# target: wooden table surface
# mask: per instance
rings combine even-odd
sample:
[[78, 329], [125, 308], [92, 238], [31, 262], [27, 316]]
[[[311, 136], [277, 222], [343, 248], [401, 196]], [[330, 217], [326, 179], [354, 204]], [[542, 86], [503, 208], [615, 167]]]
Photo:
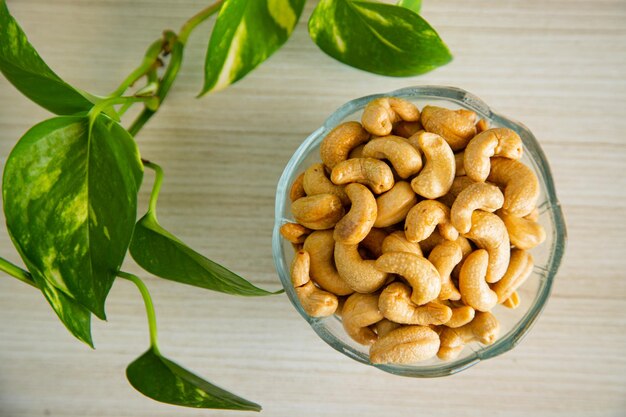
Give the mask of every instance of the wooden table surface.
[[[147, 277], [156, 304], [162, 348], [167, 355], [213, 381], [263, 405], [265, 416], [472, 416], [476, 415], [537, 416], [626, 416], [626, 174], [626, 2], [622, 0], [424, 1], [423, 15], [436, 27], [455, 55], [453, 63], [420, 77], [399, 79], [371, 75], [337, 63], [319, 51], [309, 38], [305, 25], [315, 3], [310, 0], [290, 42], [248, 78], [225, 91], [197, 100], [208, 27], [199, 30], [192, 38], [183, 71], [164, 107], [138, 138], [143, 156], [161, 163], [167, 173], [160, 203], [160, 221], [192, 246], [269, 290], [281, 287], [272, 263], [271, 238], [275, 185], [293, 151], [336, 107], [355, 97], [416, 84], [456, 85], [475, 93], [500, 112], [522, 121], [536, 134], [550, 161], [569, 230], [568, 248], [546, 310], [526, 339], [515, 350], [449, 378], [424, 380], [396, 377], [347, 359], [323, 343], [295, 311], [285, 295], [251, 300], [231, 297]], [[148, 347], [147, 327], [140, 295], [130, 283], [117, 281], [107, 301], [108, 323], [94, 321], [95, 352], [69, 336], [39, 293], [8, 276], [0, 277], [0, 416], [120, 417], [125, 416], [227, 416], [235, 413], [178, 408], [153, 402], [136, 393], [125, 380], [124, 367]], [[49, 65], [71, 83], [94, 92], [110, 92], [137, 63], [147, 45], [166, 27], [176, 27], [204, 5], [206, 0], [11, 0], [7, 3]], [[21, 96], [0, 77], [0, 155], [3, 163], [13, 145], [28, 127], [49, 115]], [[18, 261], [3, 225], [0, 231], [0, 255]], [[148, 174], [141, 197], [143, 211], [151, 180]], [[140, 271], [127, 260], [127, 270]]]

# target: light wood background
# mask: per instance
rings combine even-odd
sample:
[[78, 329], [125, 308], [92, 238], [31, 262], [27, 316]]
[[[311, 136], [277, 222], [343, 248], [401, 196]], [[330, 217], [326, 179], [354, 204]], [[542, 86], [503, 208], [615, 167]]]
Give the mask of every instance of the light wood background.
[[[416, 84], [456, 85], [475, 93], [500, 112], [527, 124], [539, 139], [551, 163], [569, 229], [568, 248], [548, 306], [531, 333], [515, 350], [450, 378], [425, 380], [395, 377], [349, 360], [323, 343], [294, 310], [285, 296], [243, 300], [147, 277], [155, 299], [162, 349], [168, 356], [213, 381], [263, 405], [265, 416], [472, 416], [476, 415], [537, 416], [626, 416], [626, 30], [626, 0], [505, 0], [425, 0], [423, 15], [436, 27], [455, 55], [453, 63], [421, 77], [402, 79], [378, 77], [342, 65], [321, 53], [308, 37], [306, 23], [316, 1], [310, 0], [290, 42], [249, 77], [226, 91], [197, 100], [208, 26], [192, 36], [183, 71], [164, 107], [138, 138], [143, 155], [162, 164], [167, 173], [158, 213], [163, 224], [196, 248], [266, 288], [279, 289], [271, 254], [274, 190], [282, 169], [300, 142], [338, 106], [355, 97]], [[147, 326], [138, 291], [127, 282], [116, 282], [107, 303], [109, 323], [94, 321], [95, 352], [82, 345], [66, 332], [39, 293], [8, 276], [0, 277], [0, 417], [42, 416], [227, 416], [230, 412], [184, 409], [155, 403], [136, 393], [125, 380], [124, 367], [148, 347]], [[203, 0], [8, 0], [8, 4], [44, 58], [64, 79], [91, 92], [110, 92], [138, 62], [146, 47], [164, 28], [177, 27], [207, 2]], [[17, 139], [34, 123], [49, 116], [0, 78], [0, 154], [3, 162]], [[3, 225], [0, 231], [0, 255], [18, 261]], [[142, 211], [152, 179], [148, 174], [142, 194]], [[129, 260], [127, 270], [139, 271]]]

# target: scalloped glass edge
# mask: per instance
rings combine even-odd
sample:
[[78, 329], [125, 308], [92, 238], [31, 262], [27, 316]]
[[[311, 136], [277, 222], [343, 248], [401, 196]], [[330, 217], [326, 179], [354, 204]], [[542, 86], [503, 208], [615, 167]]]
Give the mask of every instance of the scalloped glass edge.
[[[291, 302], [299, 313], [311, 326], [318, 336], [334, 349], [357, 361], [395, 375], [414, 377], [439, 377], [451, 375], [463, 371], [484, 360], [501, 355], [517, 346], [532, 327], [543, 310], [550, 295], [553, 283], [564, 253], [567, 239], [566, 227], [560, 204], [557, 198], [552, 175], [546, 157], [537, 140], [530, 130], [523, 124], [496, 113], [480, 98], [460, 88], [444, 86], [414, 86], [400, 89], [386, 93], [374, 94], [352, 100], [341, 106], [326, 119], [322, 126], [309, 135], [297, 149], [284, 169], [277, 186], [275, 206], [275, 221], [272, 238], [273, 259], [282, 284]], [[362, 108], [374, 98], [392, 96], [408, 99], [443, 99], [453, 102], [462, 107], [476, 112], [480, 117], [485, 118], [499, 125], [513, 129], [519, 134], [531, 155], [537, 169], [545, 181], [547, 204], [546, 210], [549, 214], [554, 228], [554, 234], [544, 278], [540, 283], [534, 304], [520, 320], [517, 327], [510, 331], [506, 336], [462, 359], [429, 366], [395, 365], [375, 365], [370, 363], [368, 356], [345, 344], [326, 329], [325, 325], [320, 319], [309, 317], [303, 310], [298, 301], [282, 256], [282, 238], [278, 230], [282, 224], [286, 201], [282, 196], [286, 195], [294, 169], [310, 152], [326, 134], [348, 116]]]

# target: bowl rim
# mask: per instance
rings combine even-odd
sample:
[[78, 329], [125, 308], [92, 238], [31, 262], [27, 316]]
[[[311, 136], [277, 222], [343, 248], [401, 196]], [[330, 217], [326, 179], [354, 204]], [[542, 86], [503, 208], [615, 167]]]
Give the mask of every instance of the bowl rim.
[[[275, 204], [275, 221], [272, 238], [272, 249], [275, 266], [282, 284], [291, 302], [299, 313], [311, 326], [318, 336], [334, 349], [357, 361], [396, 375], [415, 377], [437, 377], [455, 374], [468, 368], [482, 361], [502, 354], [516, 347], [532, 327], [545, 307], [566, 247], [567, 233], [562, 209], [557, 197], [553, 179], [547, 159], [536, 138], [528, 128], [521, 123], [493, 111], [485, 102], [475, 95], [457, 87], [433, 85], [420, 85], [398, 89], [385, 93], [372, 94], [351, 100], [341, 106], [328, 117], [321, 126], [309, 135], [296, 150], [285, 167], [277, 185]], [[464, 358], [434, 365], [385, 365], [371, 364], [366, 356], [340, 340], [325, 328], [324, 319], [309, 317], [301, 307], [294, 290], [282, 254], [282, 237], [279, 230], [284, 221], [283, 214], [288, 199], [284, 198], [295, 168], [317, 145], [316, 141], [346, 118], [362, 108], [372, 99], [391, 96], [409, 99], [447, 100], [467, 109], [475, 111], [480, 117], [487, 119], [498, 125], [510, 128], [517, 132], [530, 153], [534, 167], [544, 179], [546, 201], [539, 207], [548, 212], [553, 226], [553, 237], [546, 268], [534, 266], [543, 273], [534, 303], [514, 328], [490, 346], [485, 346]]]

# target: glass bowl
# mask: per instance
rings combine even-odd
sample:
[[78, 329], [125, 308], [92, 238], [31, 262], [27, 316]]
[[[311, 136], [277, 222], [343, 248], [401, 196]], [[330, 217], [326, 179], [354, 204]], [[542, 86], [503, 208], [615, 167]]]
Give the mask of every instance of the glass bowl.
[[[327, 118], [323, 125], [311, 134], [298, 148], [286, 166], [277, 186], [273, 238], [273, 256], [277, 271], [287, 295], [295, 308], [322, 339], [334, 349], [357, 361], [396, 375], [415, 377], [439, 377], [453, 374], [469, 368], [483, 360], [500, 355], [514, 348], [529, 331], [545, 306], [566, 245], [566, 228], [547, 159], [537, 140], [528, 128], [520, 123], [496, 113], [478, 97], [459, 88], [440, 86], [416, 86], [380, 94], [376, 94], [352, 100], [342, 106]], [[524, 154], [522, 161], [532, 168], [538, 177], [541, 187], [541, 193], [538, 204], [540, 214], [539, 221], [545, 229], [547, 237], [544, 243], [531, 251], [536, 263], [532, 274], [518, 291], [522, 303], [515, 309], [509, 309], [499, 305], [494, 308], [493, 312], [500, 322], [500, 337], [493, 345], [485, 346], [475, 343], [468, 344], [459, 357], [451, 361], [442, 361], [436, 358], [410, 365], [374, 365], [369, 362], [368, 348], [354, 341], [344, 332], [340, 317], [312, 318], [305, 313], [297, 297], [290, 278], [290, 266], [294, 253], [291, 244], [282, 238], [278, 230], [283, 223], [293, 221], [290, 207], [289, 190], [294, 179], [312, 163], [320, 162], [319, 147], [322, 140], [330, 130], [344, 121], [359, 120], [364, 106], [373, 99], [385, 96], [401, 97], [414, 103], [421, 109], [426, 103], [454, 109], [463, 108], [476, 112], [479, 117], [487, 120], [490, 127], [505, 127], [515, 130], [523, 140]]]

